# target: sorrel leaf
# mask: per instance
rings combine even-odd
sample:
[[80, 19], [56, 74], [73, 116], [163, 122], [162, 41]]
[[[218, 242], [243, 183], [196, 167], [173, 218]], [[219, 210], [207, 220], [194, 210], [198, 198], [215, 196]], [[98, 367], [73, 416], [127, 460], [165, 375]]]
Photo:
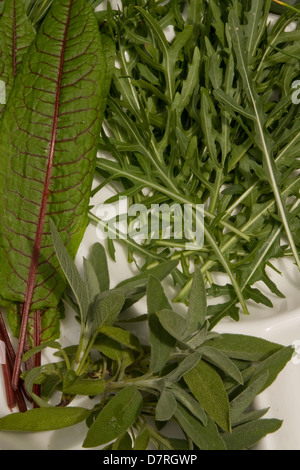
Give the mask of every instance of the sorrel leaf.
[[[20, 337], [17, 359], [20, 357], [26, 332], [25, 327], [30, 311], [56, 307], [64, 291], [66, 283], [55, 254], [48, 221], [52, 218], [71, 257], [75, 256], [88, 222], [87, 217], [90, 191], [93, 177], [100, 123], [103, 87], [105, 76], [105, 62], [101, 39], [96, 19], [91, 7], [83, 0], [56, 0], [53, 4], [25, 58], [14, 85], [3, 119], [0, 141], [1, 175], [1, 235], [0, 258], [1, 262], [0, 293], [5, 300], [24, 304]], [[18, 366], [18, 360], [13, 379], [15, 384]]]
[[[23, 58], [35, 37], [35, 32], [26, 14], [25, 0], [6, 0], [5, 4], [0, 4], [0, 8], [4, 10], [0, 22], [0, 79], [5, 83], [6, 87], [5, 93], [7, 101], [19, 69]], [[0, 104], [0, 118], [2, 115], [5, 108], [5, 103]]]

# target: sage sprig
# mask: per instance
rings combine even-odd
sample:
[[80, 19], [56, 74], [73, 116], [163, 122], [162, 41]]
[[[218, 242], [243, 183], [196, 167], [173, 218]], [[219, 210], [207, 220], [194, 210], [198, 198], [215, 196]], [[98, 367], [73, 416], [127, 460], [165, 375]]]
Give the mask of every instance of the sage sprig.
[[[28, 390], [40, 408], [12, 414], [0, 418], [0, 431], [40, 432], [70, 427], [82, 421], [86, 421], [86, 433], [82, 441], [82, 447], [116, 450], [144, 450], [151, 446], [160, 450], [241, 450], [252, 448], [262, 437], [279, 429], [281, 420], [263, 418], [267, 410], [248, 411], [255, 397], [271, 384], [293, 355], [293, 348], [281, 346], [262, 339], [243, 335], [219, 334], [208, 329], [206, 304], [200, 301], [201, 309], [194, 309], [199, 305], [193, 289], [201, 283], [199, 273], [195, 275], [190, 304], [185, 315], [177, 313], [161, 282], [177, 268], [175, 263], [160, 264], [146, 271], [142, 277], [138, 275], [123, 281], [113, 288], [109, 288], [110, 282], [106, 254], [101, 245], [97, 244], [91, 247], [85, 279], [81, 277], [77, 268], [63, 244], [55, 225], [51, 223], [51, 230], [57, 255], [70, 286], [64, 300], [71, 306], [81, 326], [79, 342], [65, 348], [59, 341], [44, 343], [25, 354], [24, 361], [37, 352], [47, 348], [53, 349], [57, 360], [24, 372], [22, 377]], [[149, 314], [135, 313], [124, 304], [125, 296], [131, 305], [145, 295]], [[132, 326], [141, 319], [150, 333], [150, 344], [143, 342]], [[171, 421], [179, 437], [183, 433], [184, 438], [172, 439], [164, 429]], [[95, 252], [102, 269], [92, 272]], [[34, 393], [34, 384], [41, 385], [41, 397]], [[82, 405], [81, 400], [85, 397], [92, 397], [90, 405]], [[77, 405], [71, 405], [76, 397]], [[95, 298], [104, 302], [94, 302]], [[160, 310], [166, 306], [170, 310]]]

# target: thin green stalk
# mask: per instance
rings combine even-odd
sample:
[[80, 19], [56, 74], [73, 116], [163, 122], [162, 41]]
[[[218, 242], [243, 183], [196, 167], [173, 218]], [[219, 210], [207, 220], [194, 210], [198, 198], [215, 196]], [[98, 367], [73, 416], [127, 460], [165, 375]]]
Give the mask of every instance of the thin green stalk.
[[[153, 181], [145, 179], [143, 176], [138, 176], [133, 173], [129, 173], [125, 170], [119, 168], [117, 169], [111, 164], [109, 160], [99, 159], [96, 164], [97, 167], [102, 170], [112, 172], [113, 170], [116, 174], [116, 176], [126, 176], [129, 180], [138, 182], [144, 185], [144, 187], [151, 187], [152, 189], [164, 194], [169, 197], [174, 201], [183, 204], [191, 205], [196, 210], [196, 205], [194, 202], [178, 193], [176, 187], [174, 191]], [[220, 220], [220, 224], [236, 234], [247, 241], [250, 241], [250, 237], [246, 234], [237, 228], [233, 225], [223, 220]], [[216, 219], [216, 216], [209, 211], [204, 209], [204, 213], [205, 217], [213, 221]]]

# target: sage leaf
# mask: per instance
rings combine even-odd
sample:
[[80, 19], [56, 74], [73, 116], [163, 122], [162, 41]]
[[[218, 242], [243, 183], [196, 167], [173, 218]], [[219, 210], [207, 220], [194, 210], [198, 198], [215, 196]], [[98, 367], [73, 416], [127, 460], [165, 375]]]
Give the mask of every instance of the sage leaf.
[[196, 399], [189, 393], [178, 385], [173, 383], [171, 386], [172, 392], [178, 402], [179, 402], [196, 418], [201, 421], [203, 425], [207, 425], [207, 415], [204, 410]]
[[92, 318], [94, 331], [98, 330], [103, 326], [108, 325], [112, 325], [117, 318], [121, 311], [125, 301], [124, 295], [120, 294], [113, 293], [103, 296], [101, 293], [97, 296], [89, 314]]
[[259, 361], [263, 360], [282, 349], [281, 345], [274, 343], [258, 337], [236, 334], [224, 333], [217, 337], [209, 340], [205, 344], [205, 345], [224, 352], [225, 354], [234, 359], [238, 359], [248, 361]]
[[177, 409], [175, 413], [176, 418], [183, 430], [201, 450], [226, 450], [226, 446], [222, 438], [219, 433], [216, 425], [210, 417], [205, 427], [198, 419], [197, 419], [184, 407], [178, 403], [177, 405]]
[[116, 439], [134, 424], [139, 415], [143, 401], [139, 392], [135, 386], [128, 386], [116, 394], [105, 406], [99, 414], [94, 422], [89, 429], [83, 444], [83, 448], [90, 448], [100, 446]]
[[68, 251], [63, 243], [60, 235], [53, 221], [50, 219], [50, 228], [53, 240], [53, 244], [56, 254], [58, 260], [70, 287], [77, 301], [80, 311], [82, 321], [85, 321], [88, 312], [89, 304], [89, 297], [87, 287], [81, 277], [77, 268]]
[[235, 427], [232, 431], [232, 433], [222, 434], [222, 438], [226, 445], [228, 450], [246, 450], [252, 447], [268, 434], [274, 433], [280, 429], [282, 425], [282, 421], [275, 419], [262, 419], [260, 420], [254, 421]]
[[110, 278], [108, 268], [106, 253], [104, 247], [99, 243], [95, 243], [91, 248], [88, 259], [93, 268], [98, 280], [100, 291], [101, 293], [109, 289], [110, 285]]
[[191, 370], [194, 369], [201, 359], [201, 355], [202, 354], [197, 351], [191, 354], [186, 356], [183, 360], [180, 361], [178, 365], [173, 371], [168, 374], [166, 378], [168, 381], [172, 381], [174, 383], [178, 382], [183, 376]]
[[151, 347], [151, 353], [150, 368], [154, 373], [162, 371], [161, 370], [167, 362], [172, 351], [175, 345], [176, 341], [172, 336], [163, 329], [157, 316], [156, 312], [166, 308], [167, 309], [171, 308], [165, 294], [160, 281], [151, 274], [147, 286], [147, 305], [149, 329], [150, 329], [149, 340]]
[[202, 360], [191, 370], [184, 375], [184, 379], [193, 394], [203, 408], [214, 421], [223, 429], [227, 431], [231, 431], [230, 416], [230, 411], [229, 400], [222, 380], [217, 371], [204, 361]]
[[101, 379], [96, 379], [80, 377], [75, 380], [70, 384], [68, 386], [64, 386], [64, 392], [73, 395], [84, 395], [92, 397], [102, 394], [106, 388], [106, 384], [105, 380]]
[[206, 290], [202, 274], [199, 268], [194, 271], [192, 286], [189, 299], [189, 303], [186, 320], [187, 324], [186, 330], [184, 334], [187, 336], [199, 330], [204, 324], [207, 312], [207, 297]]
[[162, 327], [175, 339], [180, 340], [183, 336], [183, 334], [186, 328], [186, 319], [182, 316], [172, 310], [165, 309], [155, 312], [160, 322]]
[[60, 343], [59, 343], [55, 341], [46, 341], [48, 342], [43, 342], [43, 343], [36, 347], [31, 348], [31, 349], [24, 353], [23, 357], [23, 361], [25, 362], [31, 357], [35, 354], [43, 350], [48, 347], [51, 348], [56, 349], [60, 351], [62, 349]]
[[177, 403], [175, 398], [173, 394], [169, 391], [163, 390], [157, 403], [155, 413], [155, 419], [158, 421], [169, 421], [173, 416], [175, 412], [177, 407]]
[[107, 325], [103, 325], [99, 330], [99, 332], [108, 337], [111, 338], [126, 347], [135, 351], [139, 352], [143, 351], [139, 340], [137, 336], [126, 330], [118, 327]]
[[38, 408], [29, 410], [23, 413], [13, 413], [2, 418], [0, 418], [0, 431], [7, 431], [32, 432], [38, 432], [54, 430], [70, 427], [85, 420], [89, 416], [90, 412], [88, 409], [79, 407], [67, 407], [63, 408], [59, 407], [48, 407], [46, 408]]
[[243, 378], [241, 373], [239, 369], [231, 359], [227, 355], [220, 351], [214, 348], [207, 346], [202, 347], [197, 350], [202, 353], [204, 358], [209, 362], [225, 372], [227, 374], [239, 383], [243, 385]]
[[114, 442], [113, 443], [111, 447], [111, 450], [115, 451], [120, 450], [131, 450], [132, 448], [132, 439], [129, 433], [127, 432], [126, 432], [121, 436]]
[[244, 390], [238, 395], [230, 402], [230, 407], [231, 421], [233, 426], [243, 412], [252, 404], [254, 400], [260, 393], [263, 389], [268, 377], [268, 373], [264, 373], [266, 374], [262, 374]]
[[100, 292], [98, 279], [93, 267], [89, 260], [85, 258], [83, 258], [84, 277], [89, 299], [89, 304], [92, 304], [97, 296]]
[[99, 334], [96, 340], [93, 345], [94, 349], [100, 352], [105, 356], [117, 362], [122, 368], [124, 370], [135, 361], [135, 356], [132, 350], [123, 349], [120, 343], [104, 335]]
[[147, 450], [148, 448], [150, 437], [150, 433], [148, 427], [145, 425], [140, 431], [136, 437], [135, 439], [134, 446], [134, 450]]
[[290, 361], [292, 357], [295, 349], [291, 346], [287, 346], [278, 351], [258, 364], [250, 380], [250, 383], [254, 382], [261, 374], [268, 372], [268, 377], [263, 387], [262, 391], [271, 385], [276, 379], [279, 374], [284, 368], [289, 361]]

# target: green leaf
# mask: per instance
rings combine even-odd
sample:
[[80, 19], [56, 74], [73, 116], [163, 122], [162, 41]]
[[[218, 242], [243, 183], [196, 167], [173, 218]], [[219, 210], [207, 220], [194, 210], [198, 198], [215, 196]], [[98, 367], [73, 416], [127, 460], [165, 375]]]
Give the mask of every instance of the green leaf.
[[227, 334], [222, 334], [218, 337], [211, 339], [204, 344], [210, 346], [223, 352], [233, 359], [239, 359], [247, 361], [260, 361], [282, 349], [282, 346], [258, 337], [237, 334], [225, 333]]
[[161, 281], [163, 281], [168, 275], [172, 273], [177, 266], [179, 261], [173, 260], [169, 260], [167, 261], [163, 261], [154, 266], [148, 268], [148, 269], [144, 270], [139, 274], [127, 280], [121, 282], [115, 287], [118, 289], [124, 287], [130, 288], [132, 285], [142, 287], [146, 286], [151, 275]]
[[145, 425], [140, 431], [137, 435], [135, 439], [134, 445], [134, 449], [135, 451], [140, 450], [147, 450], [150, 438], [150, 433], [148, 427]]
[[[105, 70], [106, 75], [103, 84], [102, 102], [101, 111], [99, 119], [100, 123], [102, 123], [103, 117], [107, 102], [107, 98], [111, 87], [112, 79], [115, 69], [115, 60], [116, 46], [115, 42], [112, 37], [107, 34], [101, 34], [101, 38], [103, 50], [106, 65]], [[98, 247], [95, 249], [98, 250]]]
[[134, 424], [139, 415], [143, 401], [141, 396], [135, 386], [128, 386], [116, 394], [105, 406], [101, 411], [92, 425], [89, 430], [83, 444], [83, 448], [90, 448], [100, 446], [116, 439]]
[[48, 407], [46, 408], [38, 408], [29, 410], [23, 413], [13, 413], [2, 418], [0, 418], [0, 430], [5, 431], [34, 432], [38, 432], [54, 430], [65, 428], [72, 426], [85, 420], [89, 416], [90, 412], [88, 409], [79, 407]]
[[97, 276], [94, 270], [94, 268], [88, 259], [84, 258], [83, 259], [84, 276], [86, 287], [88, 292], [89, 304], [93, 303], [95, 299], [100, 292], [100, 288]]
[[49, 342], [44, 342], [38, 346], [32, 348], [23, 354], [23, 361], [25, 362], [31, 357], [37, 353], [43, 350], [48, 347], [51, 348], [55, 349], [60, 350], [62, 349], [60, 343], [59, 343], [55, 341], [47, 341]]
[[214, 368], [213, 368], [204, 361], [200, 361], [195, 367], [184, 375], [184, 379], [193, 394], [203, 408], [214, 421], [224, 430], [230, 431], [231, 427], [230, 420], [230, 409], [228, 397], [221, 378]]
[[197, 351], [185, 357], [180, 361], [175, 369], [166, 376], [166, 379], [169, 383], [170, 381], [174, 383], [178, 382], [186, 373], [192, 369], [194, 369], [197, 364], [201, 361], [201, 355], [202, 354]]
[[173, 416], [176, 411], [177, 405], [177, 404], [176, 400], [173, 394], [169, 391], [163, 390], [157, 403], [155, 413], [155, 419], [158, 421], [169, 421]]
[[202, 87], [201, 94], [201, 121], [204, 134], [205, 138], [205, 142], [208, 148], [209, 155], [216, 169], [220, 166], [218, 159], [218, 150], [217, 146], [218, 136], [217, 132], [214, 127], [213, 122], [213, 118], [217, 111], [213, 108], [213, 104], [209, 96], [208, 90]]
[[[54, 249], [49, 224], [52, 218], [70, 255], [74, 258], [88, 223], [89, 198], [93, 177], [100, 127], [99, 119], [102, 102], [102, 87], [105, 77], [105, 62], [97, 20], [90, 6], [83, 0], [54, 0], [51, 8], [24, 58], [3, 117], [0, 141], [1, 221], [1, 240], [0, 253], [1, 265], [0, 288], [1, 296], [8, 300], [24, 303], [24, 323], [30, 309], [56, 307], [66, 286]], [[27, 292], [27, 285], [34, 287]], [[87, 24], [86, 28], [79, 28], [83, 24]]]
[[113, 451], [122, 450], [131, 450], [132, 448], [132, 440], [130, 434], [127, 432], [126, 432], [121, 436], [113, 443], [111, 448]]
[[109, 289], [110, 285], [110, 278], [108, 268], [107, 258], [105, 250], [103, 246], [99, 243], [95, 243], [91, 248], [88, 259], [93, 268], [98, 280], [100, 291], [101, 293]]
[[254, 421], [244, 424], [233, 429], [231, 434], [222, 434], [222, 438], [226, 445], [228, 450], [246, 450], [251, 448], [268, 434], [273, 433], [279, 430], [282, 425], [282, 421], [275, 419], [264, 419], [260, 420]]
[[237, 66], [242, 78], [249, 104], [253, 110], [255, 130], [258, 144], [263, 156], [264, 168], [275, 198], [278, 211], [288, 239], [296, 263], [300, 270], [300, 260], [293, 236], [290, 229], [288, 213], [285, 206], [279, 189], [278, 172], [271, 150], [272, 146], [271, 138], [265, 127], [265, 121], [266, 119], [261, 98], [257, 93], [254, 86], [253, 76], [250, 72], [245, 53], [244, 54], [246, 38], [243, 34], [240, 22], [235, 12], [232, 9], [229, 14], [229, 27], [233, 41], [233, 46], [235, 51], [237, 62]]
[[187, 326], [184, 335], [187, 336], [199, 330], [203, 325], [205, 321], [207, 312], [207, 295], [205, 286], [202, 274], [199, 268], [194, 271], [192, 286], [189, 299], [189, 304], [187, 313], [186, 322]]
[[92, 397], [95, 396], [100, 395], [104, 392], [106, 388], [106, 384], [105, 380], [101, 379], [93, 379], [86, 377], [75, 377], [71, 383], [64, 385], [64, 392], [73, 395], [84, 395]]
[[105, 356], [117, 362], [122, 368], [124, 370], [135, 361], [135, 356], [133, 351], [129, 350], [123, 349], [120, 343], [110, 338], [100, 334], [97, 338], [93, 345], [94, 349], [100, 352]]
[[171, 384], [173, 385], [168, 384], [171, 388], [173, 394], [178, 402], [182, 404], [188, 411], [204, 425], [207, 425], [207, 415], [201, 406], [198, 401], [196, 401], [192, 395], [182, 388], [176, 384]]
[[151, 274], [147, 286], [147, 302], [148, 320], [150, 332], [149, 340], [151, 347], [151, 351], [150, 370], [154, 373], [160, 372], [167, 362], [176, 342], [174, 338], [162, 328], [160, 321], [155, 313], [163, 309], [171, 309], [160, 281]]
[[164, 310], [157, 311], [156, 314], [162, 327], [175, 339], [180, 340], [183, 336], [183, 334], [186, 328], [186, 319], [179, 314], [172, 310], [166, 309], [162, 309]]
[[50, 219], [50, 228], [52, 236], [54, 248], [61, 267], [68, 282], [77, 301], [80, 311], [81, 317], [83, 321], [86, 319], [88, 311], [89, 305], [89, 299], [87, 287], [80, 275], [75, 264], [70, 255], [68, 251], [63, 243], [59, 233], [53, 221]]
[[[276, 3], [273, 1], [271, 5], [271, 12], [277, 14], [281, 14], [286, 13], [287, 9], [288, 8], [284, 5], [281, 5]], [[285, 0], [285, 2], [282, 2], [288, 5], [295, 6], [299, 4], [300, 2], [299, 0]]]
[[257, 365], [254, 373], [251, 378], [250, 383], [252, 383], [262, 374], [268, 373], [268, 377], [266, 381], [262, 391], [269, 387], [276, 379], [279, 373], [283, 370], [286, 365], [291, 359], [294, 353], [294, 348], [291, 346], [287, 346], [276, 352], [267, 358]]
[[238, 384], [243, 384], [243, 379], [242, 375], [240, 371], [233, 361], [225, 354], [218, 350], [207, 346], [202, 347], [197, 350], [202, 353], [203, 357], [209, 362], [224, 372], [229, 376], [233, 378]]
[[[0, 49], [1, 53], [0, 58], [0, 79], [5, 83], [6, 87], [5, 94], [7, 103], [13, 86], [14, 80], [17, 75], [24, 56], [35, 37], [35, 31], [27, 16], [25, 2], [24, 0], [6, 0], [4, 5], [2, 6], [3, 12], [0, 22]], [[6, 105], [0, 105], [0, 118], [4, 110]]]
[[253, 404], [254, 400], [261, 392], [266, 383], [268, 377], [268, 373], [258, 375], [258, 378], [253, 382], [238, 395], [230, 402], [230, 410], [232, 425], [234, 426], [236, 421], [240, 418], [240, 416], [249, 406]]
[[89, 314], [93, 321], [93, 325], [94, 331], [98, 330], [103, 326], [107, 325], [111, 325], [114, 323], [121, 311], [125, 301], [125, 298], [123, 294], [110, 293], [108, 290], [106, 295], [100, 294], [97, 296]]
[[126, 347], [135, 351], [140, 352], [142, 350], [140, 342], [137, 336], [128, 331], [124, 329], [113, 326], [107, 325], [103, 325], [105, 326], [100, 327], [99, 332], [108, 337], [111, 338]]
[[226, 450], [226, 446], [219, 433], [216, 424], [209, 417], [206, 427], [197, 419], [184, 407], [178, 403], [176, 412], [175, 416], [182, 429], [199, 448], [201, 450], [205, 450], [209, 451], [216, 450]]
[[201, 58], [199, 48], [195, 47], [192, 61], [189, 65], [188, 75], [186, 79], [183, 83], [181, 93], [176, 93], [172, 106], [178, 113], [182, 113], [184, 109], [188, 106], [192, 97], [194, 91], [199, 79], [199, 73]]

